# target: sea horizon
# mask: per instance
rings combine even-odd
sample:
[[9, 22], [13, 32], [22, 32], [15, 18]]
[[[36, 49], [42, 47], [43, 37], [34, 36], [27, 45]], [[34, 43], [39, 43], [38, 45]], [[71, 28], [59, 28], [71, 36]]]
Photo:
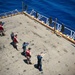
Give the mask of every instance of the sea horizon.
[[[51, 17], [50, 16], [54, 19], [56, 18], [59, 20], [56, 22], [61, 22], [62, 23], [67, 27], [75, 31], [75, 24], [74, 26], [75, 22], [75, 1], [73, 0], [69, 0], [67, 1], [63, 0], [62, 2], [59, 0], [55, 1], [57, 0], [23, 0], [23, 2], [29, 7], [27, 8], [32, 8], [33, 9], [39, 13], [47, 17]], [[9, 0], [3, 0], [5, 1], [1, 0], [0, 0], [0, 4], [2, 4], [0, 6], [1, 10], [0, 8], [0, 13], [3, 13], [17, 9], [20, 11], [22, 11], [22, 1], [20, 0], [17, 1], [13, 0], [7, 1]]]

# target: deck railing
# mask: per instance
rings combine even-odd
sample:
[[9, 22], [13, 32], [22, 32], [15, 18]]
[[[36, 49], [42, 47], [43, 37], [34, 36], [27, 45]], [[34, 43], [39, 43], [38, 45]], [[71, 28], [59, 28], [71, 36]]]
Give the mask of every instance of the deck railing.
[[[54, 28], [54, 22], [56, 21], [52, 20], [52, 22], [53, 23], [49, 24], [49, 18], [45, 16], [40, 14], [39, 12], [38, 15], [37, 19], [39, 19], [39, 20], [44, 22], [46, 24]], [[62, 32], [62, 33], [75, 40], [75, 31], [74, 31], [71, 29], [65, 26], [64, 27], [64, 32]], [[32, 16], [34, 16], [36, 19], [36, 14], [37, 12], [33, 9], [32, 8], [30, 12], [30, 8], [29, 10], [24, 11], [26, 12]], [[62, 23], [60, 23], [56, 22], [56, 30], [61, 31]]]
[[[49, 24], [49, 18], [45, 16], [40, 14], [39, 12], [38, 15], [37, 19], [44, 22], [46, 24], [52, 27], [53, 29], [54, 27], [54, 22], [56, 21], [52, 20], [52, 22], [53, 23]], [[64, 29], [63, 35], [64, 34], [71, 38], [75, 40], [75, 31], [74, 31], [69, 28], [65, 26]], [[5, 17], [12, 15], [13, 14], [14, 15], [20, 12], [16, 9], [15, 10], [4, 13], [0, 14], [0, 18], [2, 18], [2, 16], [7, 16]], [[28, 9], [23, 12], [25, 12], [31, 15], [32, 17], [33, 15], [36, 19], [36, 11], [32, 9]], [[61, 31], [62, 24], [57, 22], [56, 23], [56, 30]]]
[[15, 10], [3, 13], [0, 14], [0, 19], [3, 15], [4, 16], [6, 17], [11, 15], [12, 13], [14, 15], [18, 13], [19, 12], [16, 8]]

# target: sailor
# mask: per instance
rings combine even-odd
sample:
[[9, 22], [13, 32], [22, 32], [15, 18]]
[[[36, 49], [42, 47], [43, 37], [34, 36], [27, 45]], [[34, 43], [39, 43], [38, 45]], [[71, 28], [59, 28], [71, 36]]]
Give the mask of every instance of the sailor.
[[13, 41], [13, 46], [18, 50], [17, 46], [18, 44], [17, 34], [15, 34]]
[[27, 42], [28, 43], [24, 42], [22, 46], [23, 52], [26, 57], [26, 45], [27, 47], [29, 43]]
[[27, 64], [32, 64], [31, 61], [31, 50], [30, 52], [31, 48], [28, 48], [28, 50], [26, 50], [26, 52]]
[[11, 40], [15, 39], [14, 38], [14, 32], [12, 32], [11, 35]]
[[42, 55], [40, 54], [38, 55], [37, 56], [37, 68], [40, 70], [38, 71], [42, 71]]
[[2, 25], [0, 25], [0, 32], [2, 36], [6, 35], [4, 33], [4, 29]]

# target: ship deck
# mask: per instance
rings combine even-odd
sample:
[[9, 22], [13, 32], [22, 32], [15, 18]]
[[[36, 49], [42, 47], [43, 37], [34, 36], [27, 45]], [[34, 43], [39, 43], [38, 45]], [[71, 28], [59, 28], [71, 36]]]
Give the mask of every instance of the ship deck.
[[[3, 22], [4, 22], [5, 33], [6, 35], [1, 37], [0, 35], [0, 75], [75, 75], [75, 44], [74, 44], [60, 36], [58, 36], [55, 34], [49, 29], [43, 26], [37, 22], [31, 19], [23, 14], [21, 14], [14, 16], [5, 18], [0, 20]], [[26, 64], [25, 61], [26, 58], [21, 54], [23, 50], [22, 51], [22, 46], [23, 42], [29, 42], [29, 46], [28, 44], [27, 48], [29, 47], [33, 48], [31, 50], [32, 55], [31, 60], [33, 64], [31, 65]], [[14, 49], [12, 45], [10, 44], [12, 41], [10, 37], [11, 32], [17, 33], [18, 35], [18, 41], [19, 39], [18, 48], [19, 50]], [[37, 64], [37, 55], [41, 53], [42, 52], [43, 54], [43, 58], [42, 63], [43, 71], [41, 72], [33, 66], [36, 64]]]

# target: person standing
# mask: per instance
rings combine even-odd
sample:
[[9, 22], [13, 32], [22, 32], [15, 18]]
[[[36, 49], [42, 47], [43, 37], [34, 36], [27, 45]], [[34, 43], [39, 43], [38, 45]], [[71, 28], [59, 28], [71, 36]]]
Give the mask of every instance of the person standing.
[[42, 57], [40, 53], [38, 56], [37, 54], [37, 61], [38, 59], [37, 64], [37, 68], [40, 70], [38, 71], [42, 71]]
[[26, 50], [26, 52], [27, 64], [32, 64], [31, 61], [31, 50], [30, 52], [31, 48], [28, 48], [28, 50]]
[[12, 42], [14, 38], [14, 32], [12, 32], [10, 36], [11, 36], [11, 37]]
[[61, 29], [62, 34], [63, 33], [65, 28], [63, 23], [62, 22]]
[[17, 44], [18, 42], [17, 35], [16, 33], [13, 39], [13, 45], [18, 51]]
[[29, 43], [24, 42], [22, 46], [23, 52], [26, 57], [26, 46], [30, 45], [29, 44]]
[[0, 34], [3, 36], [5, 36], [4, 29], [2, 25], [0, 25]]
[[52, 23], [52, 17], [51, 17], [47, 20], [49, 21], [49, 25], [53, 24]]

